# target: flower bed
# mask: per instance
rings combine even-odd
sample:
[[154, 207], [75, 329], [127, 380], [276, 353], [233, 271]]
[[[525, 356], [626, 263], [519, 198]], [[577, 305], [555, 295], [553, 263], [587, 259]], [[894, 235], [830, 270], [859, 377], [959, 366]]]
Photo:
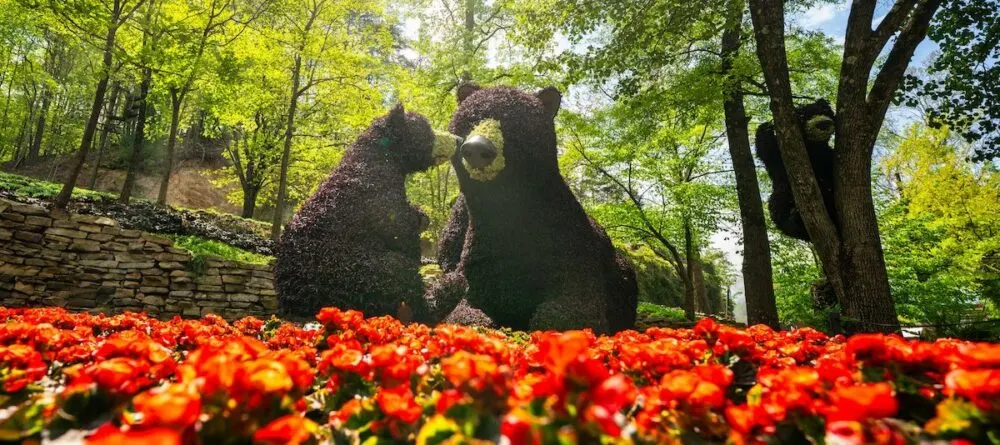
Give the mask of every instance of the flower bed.
[[944, 340], [926, 344], [878, 334], [830, 338], [810, 328], [780, 333], [761, 326], [741, 330], [702, 320], [692, 329], [649, 328], [645, 333], [625, 332], [612, 337], [595, 337], [587, 332], [506, 333], [453, 326], [404, 325], [388, 317], [364, 319], [359, 312], [324, 309], [317, 317], [322, 326], [312, 329], [281, 322], [246, 318], [230, 324], [212, 315], [199, 320], [158, 321], [136, 314], [110, 316], [70, 313], [60, 309], [0, 309], [0, 428], [0, 441], [52, 438], [95, 444], [143, 444], [452, 443], [762, 443], [897, 444], [926, 442], [959, 444], [996, 443], [1000, 438], [1000, 345]]

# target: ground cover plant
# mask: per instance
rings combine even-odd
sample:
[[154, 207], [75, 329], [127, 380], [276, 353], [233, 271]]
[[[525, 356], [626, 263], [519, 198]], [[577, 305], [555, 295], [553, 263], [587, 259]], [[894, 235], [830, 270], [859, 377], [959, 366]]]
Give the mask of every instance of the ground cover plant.
[[996, 443], [1000, 438], [1000, 345], [947, 340], [927, 343], [878, 334], [829, 337], [815, 330], [775, 331], [761, 325], [739, 330], [704, 319], [692, 329], [653, 328], [597, 337], [586, 331], [515, 333], [445, 325], [403, 324], [389, 317], [365, 318], [360, 312], [325, 308], [317, 316], [320, 325], [307, 327], [246, 317], [230, 324], [215, 316], [161, 321], [130, 313], [113, 316], [72, 313], [57, 308], [0, 310], [0, 440], [60, 440], [66, 443], [121, 444], [486, 443], [706, 443], [955, 444]]

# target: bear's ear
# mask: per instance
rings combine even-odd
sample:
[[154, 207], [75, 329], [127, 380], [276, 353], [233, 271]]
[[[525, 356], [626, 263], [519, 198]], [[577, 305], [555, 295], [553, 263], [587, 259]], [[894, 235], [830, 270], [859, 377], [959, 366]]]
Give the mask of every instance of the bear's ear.
[[387, 121], [390, 128], [401, 129], [406, 127], [406, 121], [405, 110], [401, 102], [397, 104], [397, 105], [393, 107], [389, 114]]
[[536, 93], [536, 97], [541, 100], [546, 111], [550, 117], [554, 118], [560, 109], [562, 95], [558, 89], [553, 86], [549, 86]]
[[480, 88], [477, 84], [469, 82], [461, 83], [457, 88], [457, 100], [460, 105], [467, 97], [468, 97], [480, 89]]

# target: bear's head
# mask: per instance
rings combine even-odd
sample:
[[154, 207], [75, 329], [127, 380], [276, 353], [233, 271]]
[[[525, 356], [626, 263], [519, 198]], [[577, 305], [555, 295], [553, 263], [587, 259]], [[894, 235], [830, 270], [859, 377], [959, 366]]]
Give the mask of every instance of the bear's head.
[[534, 94], [529, 94], [511, 87], [495, 87], [482, 89], [472, 84], [464, 84], [458, 87], [458, 106], [450, 125], [450, 132], [465, 139], [452, 160], [461, 180], [467, 178], [479, 183], [487, 183], [505, 181], [515, 172], [521, 178], [537, 175], [558, 175], [557, 152], [554, 119], [561, 104], [561, 94], [555, 87], [548, 87]]
[[804, 135], [807, 141], [826, 143], [834, 133], [835, 129], [835, 114], [829, 102], [823, 99], [820, 99], [815, 102], [797, 107], [796, 112]]
[[390, 160], [398, 164], [404, 173], [412, 173], [426, 170], [433, 166], [441, 164], [449, 160], [455, 151], [460, 139], [450, 133], [433, 130], [426, 118], [419, 114], [405, 111], [400, 103], [392, 109], [389, 114], [376, 123], [373, 127], [381, 127], [377, 144]]

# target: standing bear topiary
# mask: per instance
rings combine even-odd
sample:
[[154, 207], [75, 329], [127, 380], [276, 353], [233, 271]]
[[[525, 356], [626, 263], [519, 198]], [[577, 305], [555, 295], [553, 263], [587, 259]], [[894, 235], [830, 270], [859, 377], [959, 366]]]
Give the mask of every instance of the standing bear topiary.
[[275, 276], [280, 311], [283, 316], [312, 317], [324, 306], [361, 310], [368, 316], [395, 315], [403, 306], [420, 313], [424, 305], [424, 286], [420, 274], [420, 234], [429, 224], [427, 216], [408, 202], [405, 191], [406, 175], [447, 161], [457, 148], [458, 137], [433, 131], [426, 119], [418, 114], [405, 112], [399, 104], [388, 115], [376, 120], [349, 148], [338, 166], [313, 196], [307, 200], [289, 223], [279, 242]]
[[[758, 126], [755, 137], [756, 153], [764, 165], [772, 182], [772, 193], [768, 200], [769, 213], [776, 227], [784, 234], [805, 241], [811, 241], [794, 199], [787, 171], [782, 160], [778, 142], [772, 121]], [[798, 107], [797, 114], [800, 128], [805, 139], [806, 149], [829, 215], [836, 224], [837, 216], [834, 198], [834, 171], [835, 153], [828, 143], [835, 130], [835, 114], [828, 102], [821, 99], [816, 102]]]
[[559, 173], [554, 120], [562, 97], [557, 89], [548, 87], [533, 95], [508, 87], [481, 88], [466, 84], [458, 90], [459, 105], [450, 125], [450, 131], [466, 140], [452, 159], [462, 193], [453, 210], [452, 218], [442, 237], [441, 258], [444, 270], [464, 277], [468, 288], [464, 299], [444, 321], [457, 323], [495, 325], [523, 330], [592, 328], [597, 333], [610, 333], [634, 327], [638, 292], [635, 274], [628, 261], [617, 252], [604, 230], [587, 215]]

